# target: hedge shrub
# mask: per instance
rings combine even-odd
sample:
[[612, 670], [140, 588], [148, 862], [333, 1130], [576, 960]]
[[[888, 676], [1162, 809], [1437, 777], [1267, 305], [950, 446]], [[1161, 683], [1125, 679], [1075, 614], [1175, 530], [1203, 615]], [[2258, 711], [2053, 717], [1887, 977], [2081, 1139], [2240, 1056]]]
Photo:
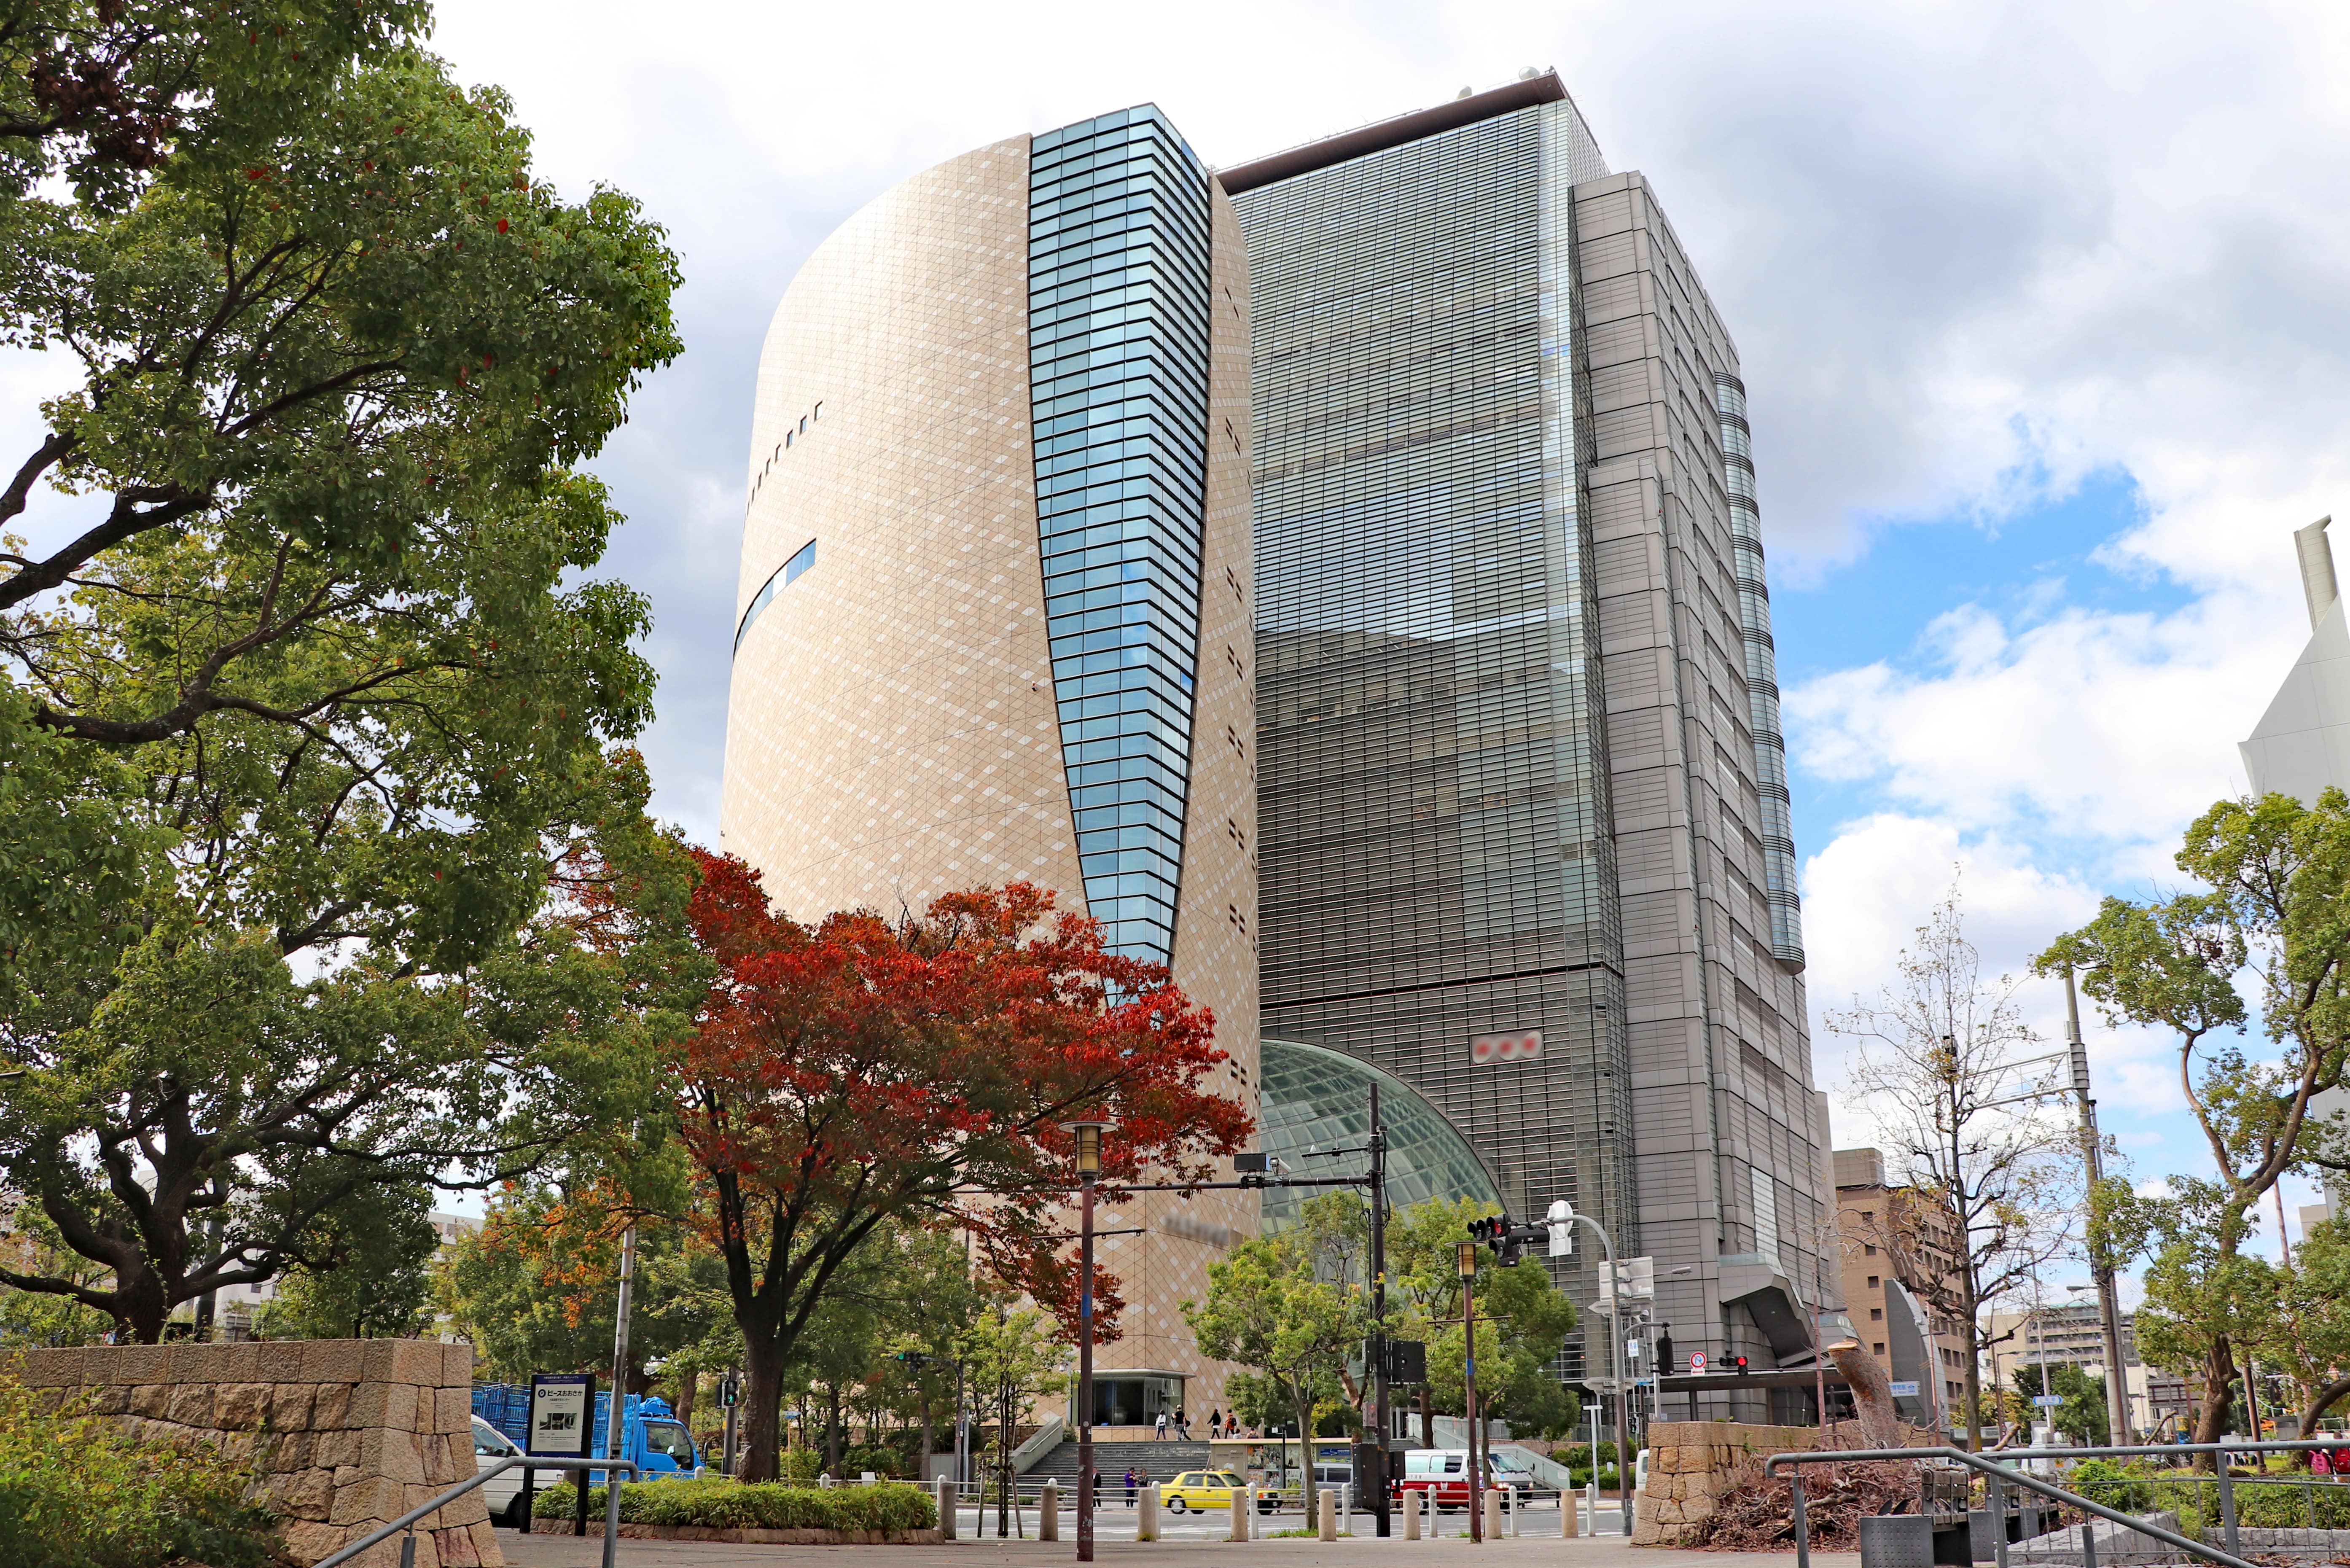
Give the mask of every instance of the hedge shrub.
[[[904, 1532], [937, 1526], [935, 1501], [928, 1490], [905, 1484], [851, 1485], [825, 1489], [781, 1483], [743, 1483], [722, 1478], [655, 1481], [621, 1487], [620, 1519], [626, 1522], [721, 1528]], [[533, 1508], [539, 1517], [567, 1518], [576, 1511], [575, 1493], [567, 1481], [538, 1491]], [[588, 1490], [588, 1510], [591, 1520], [603, 1518], [606, 1490], [598, 1485]]]
[[155, 1568], [186, 1560], [223, 1568], [254, 1568], [276, 1559], [271, 1514], [246, 1496], [254, 1476], [207, 1449], [186, 1452], [136, 1441], [106, 1418], [56, 1415], [0, 1366], [0, 1563], [10, 1568]]

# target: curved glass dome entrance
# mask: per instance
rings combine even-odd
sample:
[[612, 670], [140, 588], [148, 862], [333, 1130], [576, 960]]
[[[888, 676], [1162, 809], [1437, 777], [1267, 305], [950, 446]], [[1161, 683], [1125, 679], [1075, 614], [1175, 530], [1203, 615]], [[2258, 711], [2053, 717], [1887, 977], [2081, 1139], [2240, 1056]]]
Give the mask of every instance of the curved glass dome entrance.
[[[1261, 1147], [1283, 1160], [1295, 1175], [1343, 1176], [1367, 1170], [1365, 1157], [1306, 1158], [1321, 1148], [1360, 1147], [1369, 1129], [1368, 1093], [1373, 1082], [1380, 1088], [1382, 1119], [1388, 1131], [1387, 1191], [1391, 1210], [1403, 1210], [1432, 1199], [1472, 1199], [1502, 1207], [1497, 1182], [1465, 1138], [1433, 1104], [1404, 1080], [1357, 1058], [1319, 1045], [1267, 1037], [1261, 1041]], [[1296, 1223], [1308, 1189], [1267, 1188], [1263, 1194], [1261, 1229], [1268, 1234]]]

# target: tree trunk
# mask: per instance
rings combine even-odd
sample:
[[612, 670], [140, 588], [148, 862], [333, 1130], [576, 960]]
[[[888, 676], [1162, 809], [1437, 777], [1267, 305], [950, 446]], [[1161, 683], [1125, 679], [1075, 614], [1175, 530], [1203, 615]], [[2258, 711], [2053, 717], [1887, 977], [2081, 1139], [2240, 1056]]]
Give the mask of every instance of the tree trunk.
[[744, 1348], [745, 1386], [741, 1417], [743, 1449], [739, 1463], [739, 1476], [745, 1481], [774, 1481], [779, 1477], [778, 1438], [780, 1395], [785, 1356], [771, 1338], [746, 1334]]
[[[2314, 1392], [2301, 1414], [2299, 1428], [2302, 1435], [2308, 1436], [2315, 1433], [2317, 1422], [2333, 1405], [2350, 1394], [2350, 1377], [2327, 1384]], [[2307, 1465], [2309, 1454], [2305, 1451], [2296, 1456], [2303, 1466]]]
[[2231, 1345], [2226, 1335], [2215, 1335], [2208, 1353], [2204, 1373], [2205, 1397], [2199, 1415], [2195, 1440], [2199, 1444], [2215, 1444], [2225, 1434], [2236, 1369]]
[[928, 1459], [932, 1449], [934, 1421], [931, 1401], [925, 1395], [920, 1401], [920, 1443], [915, 1480], [927, 1480]]
[[1979, 1366], [1982, 1349], [1975, 1263], [1971, 1253], [1961, 1262], [1960, 1275], [1962, 1314], [1966, 1328], [1967, 1351], [1964, 1370], [1964, 1417], [1967, 1426], [1966, 1450], [1978, 1453], [1981, 1450], [1981, 1429], [1983, 1413]]
[[826, 1449], [826, 1469], [837, 1480], [841, 1459], [841, 1446], [842, 1404], [837, 1386], [827, 1382], [826, 1386], [827, 1402]]
[[1420, 1425], [1421, 1447], [1425, 1449], [1434, 1448], [1430, 1396], [1427, 1386], [1423, 1384], [1418, 1392], [1417, 1406]]
[[699, 1373], [689, 1373], [680, 1378], [675, 1398], [672, 1402], [673, 1409], [680, 1423], [691, 1430], [692, 1415], [698, 1391]]

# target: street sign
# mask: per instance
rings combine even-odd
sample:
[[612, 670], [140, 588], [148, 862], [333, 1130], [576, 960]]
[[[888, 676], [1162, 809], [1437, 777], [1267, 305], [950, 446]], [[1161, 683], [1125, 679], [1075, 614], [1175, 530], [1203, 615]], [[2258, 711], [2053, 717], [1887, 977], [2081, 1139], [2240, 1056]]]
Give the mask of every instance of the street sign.
[[1483, 1035], [1471, 1038], [1471, 1049], [1472, 1064], [1481, 1065], [1497, 1062], [1531, 1061], [1541, 1057], [1543, 1040], [1539, 1030], [1515, 1033]]
[[1888, 1386], [1892, 1396], [1898, 1397], [1918, 1397], [1920, 1392], [1920, 1383], [1914, 1380], [1892, 1381]]
[[1703, 1374], [1707, 1370], [1708, 1359], [1707, 1353], [1700, 1351], [1692, 1351], [1689, 1357], [1689, 1372], [1693, 1376]]
[[532, 1376], [525, 1453], [556, 1457], [586, 1457], [588, 1452], [595, 1379], [592, 1374], [537, 1375]]
[[2035, 1396], [2031, 1402], [2035, 1406], [2042, 1408], [2050, 1409], [2060, 1407], [2063, 1403], [2063, 1397], [2052, 1395]]

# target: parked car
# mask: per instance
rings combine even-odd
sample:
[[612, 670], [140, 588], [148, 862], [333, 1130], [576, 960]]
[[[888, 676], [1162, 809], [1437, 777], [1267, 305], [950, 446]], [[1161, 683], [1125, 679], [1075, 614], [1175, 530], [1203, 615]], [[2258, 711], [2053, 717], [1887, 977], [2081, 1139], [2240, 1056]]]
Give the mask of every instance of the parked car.
[[[518, 1529], [521, 1525], [522, 1472], [519, 1468], [508, 1470], [484, 1483], [481, 1490], [490, 1514], [494, 1521]], [[516, 1445], [480, 1416], [472, 1417], [472, 1432], [478, 1471], [488, 1469], [501, 1460], [520, 1451]]]
[[[1464, 1508], [1470, 1503], [1469, 1452], [1465, 1449], [1413, 1449], [1405, 1453], [1405, 1473], [1398, 1487], [1399, 1492], [1426, 1491], [1430, 1506], [1438, 1509]], [[1536, 1484], [1531, 1472], [1511, 1467], [1501, 1455], [1486, 1454], [1487, 1485], [1498, 1489], [1513, 1487], [1529, 1492]]]

